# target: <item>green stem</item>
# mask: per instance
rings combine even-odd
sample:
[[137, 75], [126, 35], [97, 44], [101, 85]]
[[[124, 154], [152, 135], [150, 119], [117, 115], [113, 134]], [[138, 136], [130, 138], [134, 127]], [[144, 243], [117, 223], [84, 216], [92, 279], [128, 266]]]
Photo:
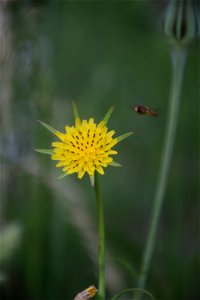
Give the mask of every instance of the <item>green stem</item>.
[[[140, 275], [138, 284], [138, 288], [143, 289], [145, 288], [148, 273], [155, 245], [159, 219], [164, 198], [169, 175], [169, 172], [171, 163], [174, 144], [177, 125], [180, 99], [181, 92], [182, 88], [183, 78], [186, 56], [186, 49], [174, 48], [172, 54], [172, 83], [170, 99], [168, 114], [167, 124], [164, 143], [162, 153], [161, 159], [160, 170], [155, 195], [150, 224], [146, 245], [144, 252]], [[141, 297], [137, 295], [136, 299], [140, 299]]]
[[105, 235], [104, 224], [104, 220], [103, 203], [100, 191], [100, 188], [98, 176], [97, 172], [95, 172], [95, 183], [94, 183], [96, 199], [97, 208], [98, 222], [98, 239], [99, 243], [98, 247], [98, 264], [99, 272], [98, 276], [99, 276], [98, 292], [99, 300], [104, 300], [105, 298]]

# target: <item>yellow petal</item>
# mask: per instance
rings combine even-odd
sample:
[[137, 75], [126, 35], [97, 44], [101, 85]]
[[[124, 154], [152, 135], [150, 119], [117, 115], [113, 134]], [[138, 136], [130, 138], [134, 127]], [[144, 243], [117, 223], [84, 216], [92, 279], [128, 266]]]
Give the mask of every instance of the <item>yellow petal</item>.
[[104, 171], [102, 167], [99, 165], [100, 166], [96, 166], [96, 170], [102, 175], [104, 175]]
[[78, 174], [78, 178], [80, 179], [84, 176], [85, 172], [83, 169], [79, 171]]
[[57, 147], [63, 149], [67, 149], [68, 145], [66, 143], [56, 142], [52, 142], [52, 147]]

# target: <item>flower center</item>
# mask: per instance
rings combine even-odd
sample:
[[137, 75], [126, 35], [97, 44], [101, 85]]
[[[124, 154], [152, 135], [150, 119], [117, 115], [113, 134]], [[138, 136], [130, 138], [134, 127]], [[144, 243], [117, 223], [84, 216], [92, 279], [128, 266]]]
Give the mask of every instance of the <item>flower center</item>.
[[90, 146], [91, 147], [87, 147], [87, 146], [81, 151], [80, 152], [81, 157], [83, 157], [85, 161], [92, 160], [90, 159], [95, 159], [96, 157], [96, 149]]

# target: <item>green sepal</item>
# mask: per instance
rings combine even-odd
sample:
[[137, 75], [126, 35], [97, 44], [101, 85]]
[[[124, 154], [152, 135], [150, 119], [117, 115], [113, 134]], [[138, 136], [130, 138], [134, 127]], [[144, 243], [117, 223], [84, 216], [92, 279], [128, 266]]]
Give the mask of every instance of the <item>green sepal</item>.
[[117, 162], [113, 161], [108, 164], [115, 167], [122, 167], [122, 165]]
[[118, 137], [117, 138], [117, 143], [132, 135], [133, 133], [134, 132], [130, 132], [126, 133]]
[[75, 121], [77, 119], [80, 119], [77, 107], [75, 101], [73, 101], [72, 104]]
[[155, 300], [154, 296], [149, 292], [143, 289], [135, 288], [128, 288], [130, 289], [125, 289], [116, 294], [111, 300], [115, 300], [119, 299], [122, 295], [128, 292], [141, 292], [146, 294], [151, 298], [149, 299]]
[[108, 111], [105, 116], [103, 120], [103, 121], [106, 125], [114, 109], [114, 106], [112, 106]]
[[66, 173], [63, 174], [58, 177], [58, 179], [61, 179], [69, 175]]
[[39, 153], [50, 155], [53, 155], [53, 150], [47, 149], [35, 149], [33, 150]]
[[95, 181], [94, 175], [89, 175], [92, 188], [93, 186], [94, 188], [94, 179]]
[[42, 126], [43, 126], [48, 130], [54, 134], [56, 134], [58, 131], [49, 125], [39, 120], [38, 120]]

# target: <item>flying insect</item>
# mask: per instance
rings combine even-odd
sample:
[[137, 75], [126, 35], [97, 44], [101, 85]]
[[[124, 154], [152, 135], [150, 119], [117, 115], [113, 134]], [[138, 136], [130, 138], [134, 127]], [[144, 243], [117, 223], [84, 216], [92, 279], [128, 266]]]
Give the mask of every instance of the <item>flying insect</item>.
[[139, 104], [138, 104], [134, 107], [134, 111], [140, 114], [144, 115], [155, 116], [153, 117], [158, 116], [158, 113], [155, 111], [151, 109], [146, 106]]

